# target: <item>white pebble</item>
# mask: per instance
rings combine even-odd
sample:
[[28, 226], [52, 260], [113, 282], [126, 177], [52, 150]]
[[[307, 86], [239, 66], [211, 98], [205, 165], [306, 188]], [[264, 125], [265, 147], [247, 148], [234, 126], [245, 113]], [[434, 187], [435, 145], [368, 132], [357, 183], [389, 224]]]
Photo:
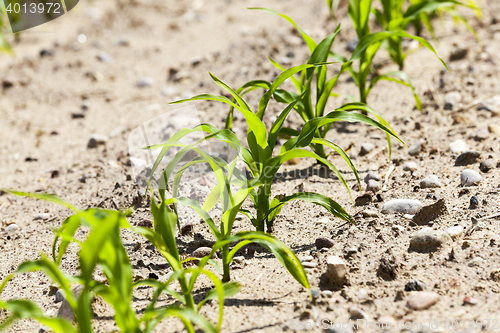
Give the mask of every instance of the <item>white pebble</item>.
[[463, 170], [460, 177], [461, 179], [461, 185], [464, 186], [469, 186], [476, 185], [481, 179], [481, 175], [477, 172], [473, 170], [469, 169], [464, 169], [466, 170]]

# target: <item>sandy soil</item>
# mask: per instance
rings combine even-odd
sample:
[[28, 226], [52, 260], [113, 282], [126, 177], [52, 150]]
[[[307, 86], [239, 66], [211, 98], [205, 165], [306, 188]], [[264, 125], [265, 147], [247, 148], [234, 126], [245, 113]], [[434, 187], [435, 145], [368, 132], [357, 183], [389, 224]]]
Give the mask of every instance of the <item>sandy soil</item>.
[[[440, 322], [439, 331], [471, 332], [476, 330], [444, 328], [446, 320], [500, 320], [500, 239], [498, 218], [485, 218], [499, 212], [500, 172], [496, 167], [484, 174], [478, 186], [462, 189], [459, 175], [466, 167], [478, 171], [480, 162], [491, 157], [498, 162], [500, 110], [478, 110], [477, 104], [499, 94], [500, 28], [496, 18], [500, 5], [496, 0], [484, 0], [482, 21], [467, 13], [481, 40], [477, 42], [465, 28], [445, 16], [437, 30], [436, 52], [447, 60], [455, 44], [468, 50], [466, 58], [448, 63], [452, 72], [446, 73], [438, 60], [426, 49], [418, 49], [407, 58], [406, 69], [423, 101], [423, 112], [416, 110], [410, 89], [382, 81], [371, 93], [368, 103], [381, 113], [409, 146], [423, 139], [423, 149], [413, 157], [402, 144], [393, 143], [393, 157], [395, 168], [387, 180], [382, 202], [372, 202], [365, 206], [355, 206], [339, 180], [306, 171], [317, 168], [311, 159], [282, 168], [300, 175], [279, 178], [272, 191], [289, 195], [301, 188], [331, 196], [356, 217], [356, 226], [339, 226], [342, 222], [318, 207], [299, 201], [286, 206], [276, 220], [274, 233], [301, 257], [311, 255], [316, 268], [307, 269], [312, 287], [321, 291], [321, 298], [311, 303], [307, 292], [287, 274], [277, 260], [260, 248], [231, 272], [234, 279], [243, 285], [241, 292], [226, 301], [223, 332], [263, 332], [298, 331], [295, 319], [304, 324], [323, 319], [342, 323], [363, 313], [371, 322], [391, 318], [397, 322]], [[278, 73], [267, 60], [268, 55], [295, 66], [307, 60], [307, 48], [284, 20], [267, 13], [245, 10], [250, 6], [266, 6], [289, 15], [317, 41], [335, 29], [322, 0], [304, 1], [178, 1], [122, 1], [81, 3], [71, 14], [22, 34], [20, 43], [14, 44], [16, 58], [0, 55], [0, 79], [11, 79], [15, 84], [0, 91], [0, 186], [19, 190], [54, 193], [80, 207], [122, 208], [131, 205], [139, 187], [126, 177], [130, 172], [127, 142], [131, 130], [157, 116], [180, 108], [166, 103], [201, 93], [222, 93], [207, 74], [207, 69], [235, 88], [252, 79], [272, 80]], [[0, 279], [13, 272], [20, 263], [50, 252], [54, 229], [69, 215], [68, 211], [47, 203], [2, 194], [0, 200], [1, 239]], [[417, 252], [409, 250], [410, 237], [427, 225], [418, 225], [401, 214], [381, 214], [383, 203], [396, 198], [416, 199], [427, 205], [444, 198], [447, 211], [433, 221], [431, 228], [442, 231], [456, 224], [470, 230], [476, 218], [480, 227], [435, 251]], [[371, 170], [384, 177], [390, 168], [387, 145], [381, 132], [356, 123], [334, 127], [328, 137], [349, 151], [362, 178]], [[50, 292], [50, 280], [39, 272], [19, 275], [3, 290], [2, 299], [21, 297], [33, 300], [48, 313], [56, 314], [60, 304]], [[156, 273], [162, 281], [168, 272], [160, 255], [144, 246], [132, 251], [139, 238], [124, 232], [124, 239], [137, 277]], [[439, 295], [439, 302], [424, 311], [409, 310], [406, 301], [412, 294], [404, 288], [411, 279], [417, 279]], [[335, 287], [324, 277], [328, 255], [343, 257], [349, 270], [349, 286]], [[201, 244], [200, 239], [212, 239], [208, 227], [193, 217], [194, 233], [180, 237], [181, 252], [188, 255]], [[227, 108], [219, 103], [194, 103], [202, 120], [222, 127]], [[450, 151], [449, 144], [458, 139], [464, 140], [469, 148], [482, 154], [471, 166], [455, 166], [456, 154]], [[339, 15], [343, 30], [333, 45], [335, 50], [348, 56], [346, 43], [356, 36], [343, 9]], [[99, 301], [95, 305], [95, 327], [98, 332], [113, 330], [112, 311]], [[441, 188], [418, 189], [419, 182], [431, 173], [440, 177]], [[70, 274], [76, 271], [76, 248], [71, 248], [61, 266]], [[341, 94], [356, 94], [355, 86], [344, 75], [334, 90]], [[109, 136], [107, 144], [90, 150], [86, 145], [93, 133]], [[331, 157], [352, 187], [356, 181], [346, 164], [337, 157]], [[40, 325], [33, 321], [22, 321], [10, 331], [38, 332]], [[316, 251], [315, 238], [330, 237], [335, 244], [327, 252]], [[133, 225], [151, 217], [146, 205], [129, 217]], [[379, 265], [386, 258], [395, 269], [394, 278], [380, 276]], [[443, 108], [449, 92], [459, 92], [461, 99], [450, 110]], [[136, 291], [138, 311], [146, 304], [151, 291], [146, 289]], [[157, 332], [182, 330], [180, 323], [167, 321], [158, 326]], [[376, 61], [383, 73], [394, 69], [384, 54]], [[376, 149], [364, 157], [358, 154], [363, 143], [373, 143]], [[153, 85], [137, 89], [136, 82], [145, 76], [154, 79]], [[215, 321], [217, 306], [211, 303], [202, 312]], [[249, 220], [239, 219], [234, 231], [251, 229]], [[348, 100], [334, 97], [327, 108], [332, 110]], [[413, 173], [402, 169], [406, 162], [415, 161], [418, 167]], [[376, 210], [378, 217], [363, 218], [362, 210]], [[468, 207], [473, 194], [480, 200], [477, 208]], [[209, 281], [199, 280], [200, 293], [210, 287]], [[477, 305], [463, 304], [466, 296], [477, 298]], [[101, 51], [112, 57], [110, 62], [98, 61]], [[4, 230], [13, 222], [20, 228], [12, 234]], [[50, 213], [48, 220], [33, 220], [38, 213]], [[290, 125], [299, 126], [298, 116], [291, 115]], [[269, 117], [279, 111], [278, 104], [272, 104]], [[86, 34], [86, 43], [78, 43], [77, 35]], [[258, 104], [257, 95], [250, 95], [252, 107]], [[50, 56], [39, 56], [42, 50], [50, 50]], [[496, 332], [498, 324], [482, 331]], [[83, 230], [76, 235], [83, 239], [88, 232]], [[234, 127], [243, 128], [241, 116]], [[431, 332], [413, 327], [409, 331]], [[376, 330], [359, 328], [366, 333]], [[82, 112], [82, 104], [90, 105]]]

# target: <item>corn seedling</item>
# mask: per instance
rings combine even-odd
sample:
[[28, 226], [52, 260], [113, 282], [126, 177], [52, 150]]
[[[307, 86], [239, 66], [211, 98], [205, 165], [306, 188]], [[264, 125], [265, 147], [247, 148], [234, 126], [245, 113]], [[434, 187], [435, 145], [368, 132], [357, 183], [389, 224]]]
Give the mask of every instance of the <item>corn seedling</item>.
[[[339, 60], [343, 63], [341, 72], [349, 71], [359, 91], [359, 98], [360, 102], [366, 104], [369, 93], [376, 83], [381, 80], [385, 80], [395, 82], [411, 88], [416, 102], [417, 108], [421, 110], [421, 104], [415, 89], [410, 79], [407, 74], [401, 71], [395, 71], [378, 75], [369, 80], [373, 59], [383, 44], [393, 58], [394, 57], [396, 63], [403, 61], [400, 44], [389, 42], [396, 41], [402, 38], [409, 38], [417, 41], [434, 53], [446, 68], [448, 68], [445, 63], [437, 54], [432, 45], [423, 38], [409, 34], [403, 30], [400, 25], [394, 23], [394, 30], [371, 33], [369, 25], [369, 16], [372, 10], [372, 0], [350, 0], [348, 10], [348, 14], [353, 24], [358, 37], [359, 42], [350, 59], [349, 60], [333, 52], [331, 54], [334, 59]], [[359, 62], [358, 72], [352, 68], [354, 60]], [[418, 12], [418, 5], [411, 10]], [[397, 18], [394, 22], [398, 22]]]
[[[464, 22], [477, 38], [475, 31], [468, 23], [465, 18], [456, 12], [455, 7], [458, 5], [474, 8], [475, 7], [466, 5], [458, 1], [448, 0], [413, 0], [411, 4], [405, 9], [405, 0], [381, 0], [382, 10], [374, 8], [372, 10], [378, 22], [383, 28], [386, 31], [406, 30], [410, 23], [416, 27], [417, 35], [420, 35], [422, 25], [425, 25], [434, 37], [434, 30], [430, 24], [429, 15], [437, 11], [444, 11], [448, 12], [454, 17]], [[403, 51], [402, 42], [402, 37], [391, 37], [384, 43], [384, 47], [388, 52], [392, 60], [398, 65], [401, 71], [404, 67], [404, 61], [407, 54]]]
[[[222, 322], [223, 306], [223, 298], [236, 293], [240, 288], [236, 283], [222, 284], [215, 274], [204, 268], [210, 257], [205, 258], [194, 268], [184, 269], [177, 250], [174, 235], [176, 216], [167, 206], [166, 201], [152, 208], [155, 217], [156, 231], [146, 228], [130, 226], [123, 212], [93, 208], [82, 211], [52, 195], [27, 193], [9, 191], [13, 194], [47, 200], [67, 207], [75, 213], [66, 219], [56, 233], [52, 249], [53, 261], [42, 255], [41, 259], [22, 263], [15, 274], [36, 270], [44, 271], [65, 293], [66, 299], [73, 311], [76, 322], [76, 327], [66, 318], [46, 316], [40, 308], [31, 301], [19, 300], [0, 301], [0, 307], [10, 312], [11, 316], [1, 324], [0, 328], [5, 328], [18, 319], [32, 318], [49, 327], [55, 332], [92, 332], [91, 318], [93, 318], [91, 306], [93, 297], [100, 296], [114, 308], [116, 325], [123, 332], [151, 332], [160, 321], [168, 317], [177, 317], [183, 322], [188, 332], [194, 332], [193, 324], [206, 332], [217, 332]], [[167, 260], [174, 270], [167, 282], [163, 283], [152, 279], [140, 280], [134, 283], [132, 279], [132, 270], [127, 253], [120, 236], [120, 228], [126, 228], [147, 238]], [[69, 276], [58, 267], [71, 241], [80, 245], [79, 258], [80, 276]], [[149, 286], [155, 288], [152, 299], [142, 314], [139, 318], [132, 305], [132, 289], [139, 286]], [[207, 293], [205, 299], [196, 306], [192, 294], [194, 283], [199, 274], [205, 274], [213, 281], [215, 288]], [[219, 299], [219, 322], [216, 328], [197, 312], [208, 299]], [[177, 299], [176, 304], [164, 307], [155, 307], [158, 298], [163, 292]], [[90, 227], [91, 231], [84, 242], [77, 241], [73, 236], [81, 225]], [[106, 284], [93, 279], [96, 268], [100, 268], [107, 280]], [[75, 283], [83, 286], [79, 296], [74, 295], [70, 287]], [[169, 286], [175, 279], [180, 283], [182, 294]], [[0, 288], [0, 292], [13, 276], [9, 275], [3, 282]]]
[[[308, 92], [304, 92], [281, 112], [268, 132], [262, 120], [271, 97], [282, 83], [293, 75], [305, 69], [314, 69], [318, 65], [304, 64], [289, 69], [280, 74], [260, 100], [259, 109], [255, 113], [241, 95], [215, 76], [210, 74], [215, 83], [225, 90], [234, 98], [235, 102], [223, 96], [203, 94], [190, 99], [178, 101], [173, 103], [203, 100], [224, 102], [242, 113], [245, 118], [248, 129], [246, 141], [248, 148], [243, 146], [233, 132], [227, 129], [219, 130], [212, 125], [202, 124], [192, 129], [183, 129], [176, 133], [166, 143], [147, 147], [151, 149], [162, 148], [152, 168], [152, 175], [171, 147], [183, 147], [169, 163], [164, 171], [165, 184], [172, 176], [174, 167], [188, 151], [195, 150], [200, 156], [183, 166], [173, 177], [172, 196], [182, 204], [190, 206], [198, 212], [207, 224], [218, 241], [226, 242], [231, 237], [249, 242], [258, 242], [270, 248], [300, 284], [306, 285], [306, 279], [301, 265], [297, 262], [294, 254], [280, 242], [263, 233], [267, 226], [267, 231], [272, 231], [275, 217], [281, 210], [282, 206], [293, 200], [304, 200], [322, 206], [332, 214], [348, 222], [353, 222], [353, 218], [335, 201], [321, 194], [309, 192], [301, 192], [288, 196], [271, 196], [271, 186], [282, 164], [290, 159], [307, 157], [315, 159], [330, 168], [349, 191], [347, 184], [342, 175], [331, 162], [306, 148], [311, 144], [319, 144], [324, 145], [338, 152], [350, 166], [359, 182], [359, 178], [355, 168], [347, 154], [340, 147], [325, 139], [315, 137], [316, 130], [340, 120], [352, 122], [363, 122], [379, 128], [386, 133], [399, 139], [393, 130], [381, 123], [366, 116], [351, 111], [365, 109], [352, 105], [341, 108], [322, 117], [316, 117], [306, 122], [301, 131], [282, 145], [278, 154], [272, 155], [286, 118], [298, 102]], [[202, 207], [195, 201], [177, 197], [177, 190], [183, 171], [190, 166], [199, 163], [209, 163], [217, 179], [218, 185], [211, 192]], [[230, 145], [237, 153], [238, 158], [243, 161], [252, 178], [247, 180], [235, 167], [237, 161], [227, 162], [222, 159], [212, 157], [197, 146], [202, 142], [212, 138]], [[231, 236], [234, 219], [239, 211], [248, 217], [258, 233], [246, 233]], [[215, 206], [220, 197], [223, 212], [219, 230], [207, 212]], [[229, 265], [231, 259], [228, 243], [222, 249], [225, 282], [229, 279]], [[194, 132], [204, 132], [206, 137], [190, 145], [180, 143], [180, 139]], [[249, 210], [240, 208], [248, 196], [252, 200], [256, 211], [255, 215]], [[239, 189], [233, 196], [232, 185], [236, 185]], [[273, 249], [277, 249], [287, 256], [281, 256]]]
[[[336, 96], [332, 91], [342, 72], [327, 79], [328, 72], [326, 66], [317, 66], [313, 67], [307, 67], [300, 70], [300, 78], [298, 79], [291, 75], [290, 78], [298, 92], [289, 91], [279, 88], [275, 89], [273, 96], [276, 101], [287, 104], [290, 104], [297, 100], [293, 108], [299, 115], [305, 123], [313, 119], [324, 116], [327, 103], [331, 96]], [[261, 10], [278, 15], [286, 20], [294, 26], [303, 38], [308, 47], [311, 54], [307, 62], [308, 65], [326, 63], [331, 53], [332, 44], [340, 31], [340, 24], [335, 30], [318, 44], [289, 17], [276, 11], [264, 8], [249, 8], [256, 10]], [[377, 117], [378, 121], [388, 128], [391, 126], [377, 113], [365, 103], [348, 103], [337, 109], [346, 111], [359, 110], [365, 113], [370, 113]], [[242, 96], [251, 91], [258, 88], [270, 89], [273, 83], [263, 80], [256, 80], [247, 83], [236, 91]], [[325, 151], [325, 144], [319, 143], [310, 143], [310, 146], [316, 154], [323, 158], [327, 158], [328, 156]], [[324, 139], [331, 128], [332, 122], [322, 127], [317, 128], [314, 137], [318, 139]], [[280, 136], [291, 137], [296, 136], [300, 133], [297, 130], [289, 128], [282, 128], [280, 131]], [[232, 106], [226, 120], [226, 128], [232, 129], [232, 121], [234, 109]], [[285, 73], [285, 68], [272, 59], [270, 59], [273, 65]], [[315, 78], [316, 93], [314, 103], [313, 101], [312, 86], [313, 78]], [[262, 105], [266, 105], [262, 99], [259, 105], [259, 112]], [[389, 151], [390, 149], [390, 141], [388, 136]]]
[[0, 53], [7, 53], [12, 54], [12, 49], [5, 36], [5, 31], [9, 29], [7, 28], [8, 22], [7, 24], [8, 20], [6, 16], [4, 1], [0, 2]]

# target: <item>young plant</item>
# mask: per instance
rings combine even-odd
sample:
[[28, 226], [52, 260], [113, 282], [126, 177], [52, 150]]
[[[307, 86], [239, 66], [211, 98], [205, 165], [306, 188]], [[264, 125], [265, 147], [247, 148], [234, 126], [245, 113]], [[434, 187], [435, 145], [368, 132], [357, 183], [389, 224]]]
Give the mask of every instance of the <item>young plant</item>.
[[[152, 168], [152, 174], [172, 146], [183, 147], [165, 169], [165, 179], [171, 178], [174, 167], [189, 150], [195, 150], [202, 156], [189, 163], [184, 167], [197, 163], [209, 163], [217, 178], [218, 186], [212, 191], [202, 207], [196, 209], [207, 223], [217, 239], [230, 236], [235, 216], [238, 211], [248, 216], [257, 231], [263, 232], [267, 226], [267, 232], [272, 231], [275, 217], [286, 203], [298, 199], [308, 201], [323, 207], [336, 216], [348, 222], [353, 222], [353, 218], [334, 200], [318, 193], [302, 192], [287, 196], [272, 196], [271, 186], [282, 164], [290, 159], [308, 157], [318, 160], [333, 171], [349, 191], [347, 184], [342, 175], [331, 162], [306, 148], [311, 144], [324, 145], [338, 152], [350, 166], [359, 182], [359, 178], [352, 162], [342, 148], [325, 139], [314, 137], [318, 129], [340, 120], [352, 122], [363, 122], [382, 129], [385, 133], [399, 139], [392, 129], [368, 117], [351, 111], [368, 109], [355, 105], [344, 106], [322, 117], [316, 117], [308, 121], [298, 135], [284, 143], [278, 154], [273, 154], [280, 134], [287, 116], [298, 102], [307, 92], [291, 103], [281, 112], [268, 132], [263, 121], [264, 115], [271, 97], [285, 80], [304, 69], [314, 69], [317, 65], [305, 64], [288, 69], [280, 74], [260, 100], [258, 110], [254, 112], [240, 94], [216, 77], [210, 74], [215, 83], [224, 89], [234, 98], [235, 102], [223, 96], [210, 95], [206, 94], [173, 103], [202, 100], [219, 101], [229, 105], [244, 115], [248, 129], [246, 140], [247, 148], [242, 145], [234, 133], [226, 129], [220, 130], [211, 125], [203, 124], [191, 129], [183, 129], [171, 137], [166, 143], [147, 147], [151, 149], [162, 148]], [[237, 152], [237, 156], [244, 162], [252, 177], [248, 180], [235, 171], [236, 159], [230, 163], [210, 156], [195, 146], [201, 142], [212, 138], [227, 143]], [[214, 207], [220, 197], [223, 213], [219, 232], [209, 216], [202, 211], [208, 211]], [[178, 141], [192, 132], [205, 132], [207, 137], [189, 146]], [[255, 214], [240, 207], [249, 195], [256, 210]], [[176, 183], [180, 182], [181, 173], [175, 174], [172, 195], [176, 198]], [[239, 185], [239, 190], [233, 197], [230, 185]], [[225, 265], [229, 262], [223, 259]], [[222, 251], [224, 257], [226, 250]]]
[[[369, 25], [369, 15], [372, 10], [372, 0], [350, 0], [348, 10], [348, 14], [353, 24], [358, 37], [359, 42], [350, 59], [349, 60], [332, 52], [333, 58], [343, 62], [341, 72], [349, 71], [353, 79], [359, 90], [359, 98], [361, 102], [366, 104], [369, 93], [376, 83], [382, 80], [386, 80], [398, 83], [411, 88], [416, 102], [417, 108], [421, 110], [421, 104], [415, 89], [410, 79], [407, 74], [401, 71], [395, 71], [378, 75], [369, 80], [373, 60], [381, 46], [385, 46], [391, 56], [398, 65], [402, 66], [404, 59], [402, 53], [400, 40], [404, 37], [416, 40], [434, 53], [446, 68], [447, 67], [443, 60], [438, 56], [431, 44], [421, 37], [411, 35], [404, 31], [401, 22], [398, 18], [394, 18], [390, 27], [394, 30], [371, 33]], [[409, 17], [415, 18], [420, 13], [424, 11], [425, 6], [419, 5], [415, 5], [408, 14]], [[354, 61], [359, 61], [358, 71], [354, 70], [352, 67]], [[397, 2], [403, 0], [388, 0], [386, 4], [400, 4]], [[386, 8], [389, 11], [393, 8]], [[386, 15], [392, 15], [387, 12]]]
[[[452, 14], [456, 18], [464, 22], [469, 29], [477, 37], [475, 31], [461, 15], [456, 12], [455, 7], [459, 5], [475, 9], [474, 6], [464, 4], [458, 1], [450, 0], [413, 0], [411, 4], [405, 9], [405, 0], [381, 0], [382, 10], [374, 8], [372, 10], [378, 22], [383, 28], [386, 31], [406, 30], [410, 23], [417, 29], [417, 35], [420, 35], [422, 26], [425, 25], [434, 37], [434, 32], [428, 16], [437, 11], [446, 11]], [[401, 71], [404, 67], [404, 61], [407, 54], [403, 51], [402, 42], [402, 37], [390, 37], [385, 44], [384, 42], [384, 47], [388, 52], [392, 60], [398, 65]]]
[[[31, 301], [19, 300], [0, 301], [0, 307], [10, 312], [11, 316], [0, 325], [0, 329], [4, 329], [18, 319], [32, 318], [49, 327], [55, 332], [92, 332], [92, 314], [91, 305], [93, 297], [100, 296], [114, 308], [116, 324], [121, 331], [130, 333], [151, 332], [160, 321], [168, 317], [177, 317], [183, 322], [188, 332], [194, 332], [193, 324], [207, 332], [217, 332], [222, 322], [223, 306], [223, 299], [239, 291], [239, 285], [232, 283], [223, 285], [215, 274], [205, 269], [204, 265], [208, 262], [209, 257], [205, 258], [194, 268], [184, 269], [177, 251], [175, 239], [170, 230], [175, 230], [176, 216], [164, 203], [152, 208], [155, 212], [156, 231], [147, 228], [131, 227], [124, 215], [117, 211], [93, 208], [82, 211], [52, 195], [7, 191], [13, 194], [50, 201], [71, 209], [75, 214], [67, 218], [57, 232], [53, 244], [53, 262], [43, 255], [41, 259], [22, 263], [17, 270], [16, 274], [34, 270], [40, 270], [47, 274], [65, 293], [67, 301], [73, 311], [76, 322], [75, 328], [67, 318], [46, 316], [40, 308]], [[120, 228], [127, 228], [138, 234], [143, 235], [153, 243], [175, 271], [165, 283], [150, 279], [132, 282], [132, 270], [127, 253], [120, 236]], [[80, 276], [70, 276], [60, 270], [59, 265], [70, 242], [80, 244], [79, 259]], [[139, 318], [132, 305], [133, 288], [144, 285], [150, 286], [156, 289], [150, 303]], [[205, 299], [196, 306], [192, 294], [194, 282], [199, 274], [206, 274], [214, 283], [215, 289], [206, 294]], [[219, 299], [219, 321], [217, 328], [197, 312], [207, 299]], [[158, 298], [163, 292], [177, 299], [177, 304], [165, 307], [155, 308]], [[92, 228], [84, 243], [75, 239], [74, 234], [81, 225]], [[106, 283], [96, 281], [93, 277], [96, 268], [100, 269], [107, 279]], [[169, 286], [174, 280], [178, 280], [182, 291], [182, 295]], [[81, 285], [82, 289], [79, 295], [74, 295], [70, 287], [75, 283]], [[0, 287], [0, 293], [11, 278], [14, 274], [5, 279]], [[189, 272], [191, 277], [187, 278]]]
[[12, 54], [12, 50], [10, 45], [5, 37], [5, 36], [4, 32], [7, 30], [7, 26], [8, 22], [6, 15], [4, 1], [0, 2], [0, 53], [7, 53]]
[[[293, 108], [305, 123], [313, 119], [323, 117], [325, 113], [326, 106], [328, 101], [331, 96], [336, 96], [332, 91], [342, 72], [329, 78], [326, 66], [317, 66], [313, 67], [306, 67], [300, 70], [300, 78], [298, 79], [293, 76], [288, 77], [293, 83], [297, 91], [290, 91], [277, 87], [273, 93], [274, 100], [288, 105], [296, 101]], [[331, 35], [329, 35], [318, 44], [306, 33], [289, 17], [272, 10], [264, 8], [251, 8], [249, 9], [261, 10], [278, 15], [292, 24], [302, 36], [309, 49], [311, 54], [307, 62], [310, 65], [326, 63], [331, 53], [331, 49], [334, 41], [340, 30], [340, 24]], [[388, 128], [392, 127], [377, 113], [371, 108], [364, 103], [348, 103], [337, 109], [346, 111], [359, 110], [366, 114], [371, 112], [378, 120], [382, 124]], [[255, 80], [247, 83], [235, 91], [242, 96], [253, 90], [260, 88], [267, 90], [271, 88], [272, 83], [264, 80]], [[319, 143], [311, 143], [310, 146], [316, 154], [325, 160], [328, 156], [325, 150], [326, 145]], [[319, 127], [313, 136], [318, 139], [324, 139], [331, 128], [332, 124], [330, 123], [322, 127]], [[282, 128], [280, 131], [280, 137], [290, 138], [300, 134], [297, 130], [289, 128]], [[232, 106], [226, 120], [226, 128], [231, 129], [234, 109]], [[270, 59], [273, 65], [285, 73], [285, 68], [272, 59]], [[314, 99], [312, 92], [312, 83], [315, 79], [316, 94]], [[390, 140], [388, 135], [389, 151], [390, 149]]]

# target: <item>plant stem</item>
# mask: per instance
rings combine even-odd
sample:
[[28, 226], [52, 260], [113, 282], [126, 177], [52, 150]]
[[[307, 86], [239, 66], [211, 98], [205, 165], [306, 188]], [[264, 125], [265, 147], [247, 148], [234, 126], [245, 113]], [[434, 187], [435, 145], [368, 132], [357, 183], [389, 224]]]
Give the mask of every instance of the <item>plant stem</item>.
[[183, 276], [179, 278], [179, 283], [186, 302], [186, 307], [192, 310], [195, 310], [195, 305], [192, 293], [189, 291], [188, 284], [187, 280], [185, 276]]
[[230, 280], [230, 270], [228, 258], [229, 252], [229, 244], [228, 244], [222, 247], [223, 272], [223, 282], [229, 282]]

